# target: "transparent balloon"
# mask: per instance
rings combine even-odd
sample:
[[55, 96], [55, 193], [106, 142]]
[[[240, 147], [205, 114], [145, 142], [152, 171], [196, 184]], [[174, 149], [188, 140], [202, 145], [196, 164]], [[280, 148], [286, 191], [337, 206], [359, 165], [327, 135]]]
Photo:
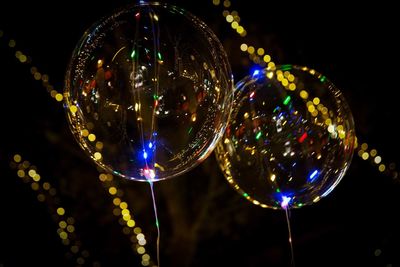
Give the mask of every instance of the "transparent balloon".
[[233, 100], [233, 83], [231, 71], [225, 51], [217, 38], [207, 25], [193, 15], [182, 9], [171, 5], [155, 3], [143, 3], [126, 7], [94, 24], [82, 37], [74, 51], [65, 78], [65, 107], [71, 130], [81, 146], [96, 163], [107, 170], [125, 178], [142, 181], [156, 181], [176, 176], [185, 172], [197, 165], [209, 155], [222, 135], [227, 123]]
[[310, 68], [290, 65], [283, 65], [272, 69], [257, 70], [237, 83], [233, 109], [230, 120], [223, 138], [215, 150], [218, 162], [228, 182], [243, 196], [255, 204], [274, 209], [291, 207], [296, 208], [316, 202], [330, 193], [342, 179], [351, 162], [354, 149], [355, 133], [352, 114], [341, 92], [323, 75]]

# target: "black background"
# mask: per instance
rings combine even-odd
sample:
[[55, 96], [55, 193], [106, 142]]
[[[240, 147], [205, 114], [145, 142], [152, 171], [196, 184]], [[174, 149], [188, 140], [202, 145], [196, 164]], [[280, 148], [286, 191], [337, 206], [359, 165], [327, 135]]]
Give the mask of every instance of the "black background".
[[[17, 41], [17, 49], [32, 57], [34, 66], [50, 76], [50, 82], [61, 92], [67, 63], [74, 47], [84, 31], [95, 21], [129, 2], [120, 0], [107, 2], [73, 0], [61, 2], [46, 3], [42, 1], [14, 1], [0, 6], [0, 30], [5, 31], [0, 43], [0, 266], [75, 266], [74, 262], [65, 257], [68, 247], [62, 245], [56, 232], [57, 228], [45, 204], [37, 202], [35, 193], [14, 174], [8, 166], [13, 154], [18, 153], [36, 165], [43, 178], [57, 187], [60, 199], [67, 211], [76, 218], [76, 232], [85, 248], [91, 253], [86, 266], [98, 261], [103, 266], [140, 266], [140, 257], [131, 250], [128, 237], [121, 233], [121, 228], [112, 213], [112, 201], [97, 180], [97, 170], [72, 139], [61, 105], [50, 98], [40, 82], [33, 80], [28, 66], [18, 62], [14, 55], [15, 51], [6, 44], [11, 37]], [[233, 2], [231, 10], [237, 10], [248, 33], [244, 40], [232, 31], [222, 16], [223, 7], [214, 7], [211, 1], [169, 1], [187, 9], [203, 20], [214, 30], [226, 49], [236, 81], [242, 78], [251, 65], [246, 55], [238, 47], [244, 41], [266, 49], [277, 63], [304, 65], [314, 68], [324, 74], [342, 90], [353, 112], [358, 138], [376, 148], [386, 163], [399, 162], [399, 142], [397, 130], [400, 112], [398, 106], [400, 41], [397, 40], [399, 17], [394, 6], [387, 1], [349, 5], [335, 1], [314, 4], [299, 2], [295, 4], [284, 2], [241, 1]], [[284, 212], [260, 208], [243, 199], [229, 187], [212, 156], [202, 164], [183, 176], [156, 184], [161, 226], [161, 261], [163, 266], [289, 266], [290, 260]], [[400, 188], [397, 181], [378, 172], [377, 168], [355, 155], [351, 167], [341, 183], [329, 196], [315, 205], [291, 211], [296, 266], [400, 266], [398, 218]], [[156, 234], [148, 185], [139, 182], [119, 181], [138, 224], [142, 227], [148, 241], [147, 247], [154, 259]], [[205, 216], [199, 215], [207, 205]]]

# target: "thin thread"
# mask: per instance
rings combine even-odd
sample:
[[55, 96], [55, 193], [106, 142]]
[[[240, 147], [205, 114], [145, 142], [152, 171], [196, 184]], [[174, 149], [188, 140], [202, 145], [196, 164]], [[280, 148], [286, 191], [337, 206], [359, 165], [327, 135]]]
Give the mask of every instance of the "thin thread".
[[154, 191], [153, 184], [153, 182], [149, 180], [148, 183], [149, 181], [151, 192], [153, 204], [153, 207], [155, 218], [157, 230], [157, 266], [160, 267], [160, 230], [158, 216], [157, 208], [156, 203]]
[[285, 210], [286, 218], [288, 229], [288, 233], [289, 237], [288, 241], [289, 241], [291, 256], [291, 267], [295, 267], [294, 252], [292, 238], [291, 228], [289, 216], [289, 208], [287, 205], [284, 210]]

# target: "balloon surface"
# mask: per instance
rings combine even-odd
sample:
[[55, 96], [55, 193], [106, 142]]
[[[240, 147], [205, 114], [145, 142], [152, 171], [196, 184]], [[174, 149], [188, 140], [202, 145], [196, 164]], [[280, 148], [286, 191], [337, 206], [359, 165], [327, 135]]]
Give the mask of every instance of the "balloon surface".
[[336, 187], [350, 165], [354, 149], [355, 133], [352, 114], [341, 92], [323, 75], [310, 68], [290, 65], [282, 65], [272, 69], [257, 70], [237, 83], [232, 114], [223, 138], [215, 150], [218, 162], [228, 182], [243, 196], [255, 204], [270, 208], [300, 207], [316, 202], [327, 195]]
[[143, 181], [156, 181], [176, 176], [185, 172], [197, 165], [209, 155], [224, 132], [233, 102], [233, 79], [226, 54], [220, 42], [208, 26], [193, 15], [182, 9], [171, 5], [156, 3], [142, 3], [127, 7], [99, 21], [86, 31], [74, 50], [65, 78], [65, 107], [71, 131], [82, 148], [98, 165], [115, 174], [128, 179]]

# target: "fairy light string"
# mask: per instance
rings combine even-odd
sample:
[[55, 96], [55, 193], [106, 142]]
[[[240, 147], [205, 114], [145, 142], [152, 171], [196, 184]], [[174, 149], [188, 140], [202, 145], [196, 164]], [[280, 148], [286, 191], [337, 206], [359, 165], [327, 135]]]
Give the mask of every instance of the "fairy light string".
[[[57, 229], [57, 233], [63, 245], [67, 247], [68, 252], [66, 252], [65, 257], [75, 262], [76, 266], [81, 266], [90, 261], [90, 254], [88, 250], [82, 248], [82, 244], [75, 232], [75, 224], [76, 220], [72, 216], [68, 216], [66, 209], [60, 202], [60, 198], [58, 197], [56, 188], [48, 182], [45, 182], [43, 178], [39, 173], [38, 169], [28, 161], [22, 158], [21, 154], [15, 154], [10, 163], [10, 167], [16, 170], [16, 174], [24, 183], [29, 184], [31, 188], [36, 194], [37, 200], [42, 203], [46, 203], [49, 210], [52, 215], [52, 217], [58, 227]], [[93, 266], [98, 266], [99, 262], [93, 260]]]
[[[127, 202], [123, 201], [122, 197], [124, 193], [122, 189], [118, 188], [113, 175], [102, 172], [99, 175], [99, 179], [102, 183], [105, 189], [111, 197], [114, 206], [113, 215], [119, 218], [119, 223], [122, 227], [122, 232], [130, 238], [132, 250], [141, 256], [141, 266], [156, 266], [147, 252], [145, 246], [147, 242], [144, 234], [141, 229], [137, 224], [129, 207]], [[33, 79], [37, 81], [41, 81], [43, 86], [54, 100], [61, 103], [64, 99], [63, 94], [59, 93], [49, 81], [49, 76], [40, 72], [37, 67], [33, 65], [32, 60], [30, 56], [17, 49], [16, 41], [12, 38], [8, 39], [4, 39], [4, 31], [0, 29], [0, 38], [5, 40], [5, 41], [15, 54], [16, 59], [21, 63], [28, 66]], [[76, 222], [74, 218], [68, 216], [67, 221], [62, 220], [58, 222], [59, 228], [57, 232], [65, 245], [71, 245], [70, 250], [74, 255], [80, 255], [76, 260], [78, 265], [84, 264], [89, 254], [86, 250], [80, 250], [79, 247], [80, 242], [71, 243], [69, 236], [73, 234], [75, 236], [73, 223]], [[42, 188], [38, 184], [40, 177], [36, 172], [35, 168], [27, 169], [31, 164], [27, 161], [23, 161], [23, 163], [16, 165], [17, 161], [22, 161], [20, 154], [15, 154], [13, 166], [18, 166], [17, 175], [27, 182], [31, 176], [32, 180], [31, 188], [36, 191]], [[103, 147], [103, 143], [97, 139], [93, 133], [90, 133], [90, 124], [88, 129], [82, 129], [82, 136], [95, 144], [97, 152], [93, 155], [97, 161], [102, 159], [101, 151]], [[51, 195], [56, 195], [56, 189], [46, 182], [42, 187]], [[65, 212], [64, 208], [60, 207], [56, 211], [57, 216], [64, 216]], [[46, 196], [42, 193], [38, 193], [38, 200], [44, 202]], [[58, 202], [60, 198], [53, 198], [53, 202]], [[75, 106], [69, 107], [74, 114]]]
[[[375, 149], [368, 150], [369, 145], [367, 143], [363, 142], [361, 146], [358, 145], [359, 141], [356, 137], [355, 144], [355, 151], [360, 158], [366, 161], [367, 160], [378, 169], [378, 171], [394, 179], [398, 178], [399, 173], [396, 169], [395, 163], [385, 164], [382, 160], [382, 156], [378, 154], [377, 150]], [[240, 46], [240, 50], [248, 54], [250, 60], [262, 67], [267, 67], [272, 69], [276, 66], [272, 59], [271, 55], [267, 53], [265, 49], [261, 47], [257, 48], [244, 42]], [[241, 19], [237, 11], [236, 10], [230, 11], [231, 3], [229, 0], [219, 1], [221, 0], [211, 0], [215, 6], [223, 5], [224, 9], [222, 13], [225, 18], [225, 22], [230, 23], [232, 29], [236, 29], [236, 31], [240, 37], [246, 37], [247, 32], [243, 25], [236, 26], [235, 22], [240, 23]], [[321, 103], [319, 98], [316, 97], [309, 100], [309, 93], [305, 90], [301, 90], [299, 94], [301, 98], [307, 101], [306, 103], [308, 110], [313, 116], [319, 111], [325, 114], [329, 113], [325, 106]], [[297, 88], [294, 82], [294, 76], [289, 73], [291, 72], [283, 72], [279, 70], [276, 73], [278, 80], [289, 90], [293, 91]], [[331, 123], [328, 117], [325, 122], [328, 126]], [[307, 69], [312, 74], [316, 72], [312, 69]], [[326, 76], [321, 76], [320, 79], [325, 80]], [[253, 201], [250, 196], [246, 196], [249, 200]], [[344, 134], [339, 130], [339, 135]], [[256, 200], [254, 204], [259, 205]]]
[[[393, 162], [389, 163], [385, 163], [382, 156], [378, 153], [377, 149], [371, 147], [364, 141], [360, 146], [358, 138], [356, 136], [354, 144], [355, 153], [364, 161], [368, 161], [372, 166], [376, 167], [379, 172], [389, 177], [398, 182], [399, 171], [396, 168], [396, 164]], [[255, 47], [244, 42], [240, 46], [240, 50], [248, 54], [250, 60], [262, 67], [267, 67], [272, 70], [275, 66], [275, 65], [270, 54], [269, 54], [261, 47], [257, 49]], [[224, 0], [222, 3], [224, 7], [222, 14], [225, 18], [226, 22], [230, 23], [232, 29], [236, 29], [236, 31], [241, 37], [245, 37], [247, 33], [246, 29], [241, 25], [239, 25], [240, 21], [240, 17], [237, 11], [231, 11], [228, 9], [231, 5], [230, 0]], [[306, 103], [309, 112], [315, 117], [316, 111], [327, 112], [328, 110], [320, 102], [317, 97]], [[280, 83], [291, 90], [296, 90], [295, 84], [291, 86], [291, 83], [294, 79], [290, 75], [290, 73], [286, 73], [286, 75], [277, 77]], [[256, 205], [259, 205], [264, 208], [268, 208], [268, 206], [260, 203], [247, 194], [245, 193], [245, 197]], [[302, 89], [299, 96], [305, 100], [308, 100], [309, 96], [308, 92]], [[290, 229], [289, 224], [289, 241], [291, 248], [293, 257], [293, 250]], [[216, 7], [221, 4], [221, 0], [211, 0]], [[229, 180], [227, 181], [233, 185], [233, 186], [238, 187], [233, 180]], [[375, 256], [379, 256], [381, 252], [378, 248], [375, 252]], [[289, 221], [287, 214], [288, 209], [285, 208], [287, 221]], [[325, 122], [328, 126], [330, 123], [329, 118]], [[344, 133], [339, 128], [339, 135]], [[327, 78], [323, 76], [319, 78], [322, 80]], [[309, 70], [312, 75], [314, 70]], [[320, 199], [318, 198], [313, 201], [316, 202]], [[281, 75], [283, 73], [277, 73], [277, 75]], [[292, 260], [291, 265], [295, 264]]]

